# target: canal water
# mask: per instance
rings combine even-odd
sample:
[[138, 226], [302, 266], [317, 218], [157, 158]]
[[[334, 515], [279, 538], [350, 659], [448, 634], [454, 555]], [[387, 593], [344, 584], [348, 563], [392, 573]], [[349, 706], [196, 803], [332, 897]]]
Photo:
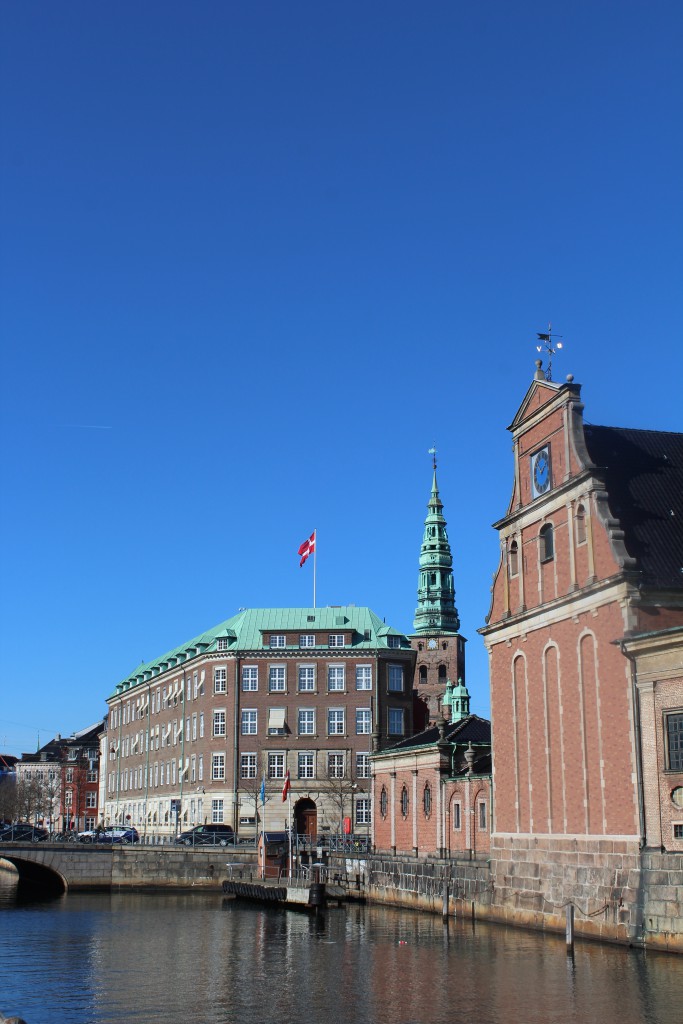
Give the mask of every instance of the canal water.
[[369, 906], [328, 909], [322, 922], [306, 914], [261, 907], [223, 898], [222, 894], [73, 894], [42, 902], [18, 899], [16, 889], [0, 887], [0, 1013], [22, 1015], [29, 1024], [92, 1024], [115, 1022], [222, 1024], [414, 1024], [580, 1024], [680, 1024], [683, 1019], [683, 958], [579, 941], [571, 958], [562, 938], [470, 921], [443, 923], [440, 917]]

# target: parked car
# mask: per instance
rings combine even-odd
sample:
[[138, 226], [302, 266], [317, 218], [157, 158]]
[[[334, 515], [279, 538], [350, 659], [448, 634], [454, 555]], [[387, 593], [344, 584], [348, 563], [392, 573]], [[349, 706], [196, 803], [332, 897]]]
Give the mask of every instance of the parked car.
[[76, 834], [72, 837], [74, 841], [85, 843], [92, 843], [98, 841], [98, 837], [105, 831], [101, 828], [99, 830], [93, 829], [85, 830]]
[[178, 835], [175, 839], [175, 843], [188, 846], [209, 845], [218, 845], [223, 847], [234, 844], [235, 840], [234, 831], [231, 826], [223, 824], [206, 824], [197, 826]]
[[99, 838], [96, 837], [94, 841], [102, 843], [125, 844], [139, 843], [140, 839], [138, 831], [132, 826], [109, 826], [100, 832]]
[[46, 829], [24, 823], [19, 824], [7, 826], [0, 833], [0, 842], [25, 841], [38, 842], [48, 840], [49, 834]]

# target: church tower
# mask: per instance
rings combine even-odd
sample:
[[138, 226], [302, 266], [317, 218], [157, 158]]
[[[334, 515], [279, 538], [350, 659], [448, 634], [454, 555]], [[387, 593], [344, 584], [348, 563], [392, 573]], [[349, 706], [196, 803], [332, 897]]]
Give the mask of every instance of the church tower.
[[418, 731], [422, 722], [424, 727], [438, 718], [449, 678], [464, 687], [465, 681], [465, 640], [459, 633], [460, 623], [456, 606], [452, 566], [452, 556], [437, 482], [435, 450], [433, 453], [433, 478], [419, 559], [418, 600], [414, 621], [415, 633], [410, 636], [411, 644], [417, 655], [414, 684], [418, 702], [415, 712], [415, 726]]

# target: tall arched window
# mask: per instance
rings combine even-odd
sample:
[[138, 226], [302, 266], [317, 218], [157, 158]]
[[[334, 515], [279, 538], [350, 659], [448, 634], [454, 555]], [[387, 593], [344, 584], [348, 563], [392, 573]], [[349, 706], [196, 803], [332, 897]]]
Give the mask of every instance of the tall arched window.
[[586, 534], [585, 509], [583, 505], [579, 504], [576, 509], [575, 517], [576, 527], [576, 540], [577, 544], [582, 544], [586, 542]]
[[510, 576], [517, 576], [519, 571], [518, 548], [517, 540], [513, 540], [510, 545], [509, 555]]
[[447, 668], [445, 664], [440, 664], [438, 668], [438, 678], [439, 684], [445, 685], [447, 680]]
[[425, 786], [423, 796], [423, 805], [425, 817], [429, 817], [431, 813], [432, 799], [431, 794], [431, 790], [428, 782]]
[[421, 665], [419, 671], [419, 684], [427, 684], [427, 668], [425, 665]]
[[387, 813], [387, 789], [383, 786], [381, 791], [380, 798], [380, 812], [382, 817], [386, 817]]
[[408, 791], [405, 785], [403, 785], [401, 793], [401, 812], [404, 817], [406, 817], [408, 813], [409, 803]]
[[539, 534], [540, 550], [540, 560], [544, 562], [554, 559], [554, 540], [553, 525], [547, 522], [541, 529]]

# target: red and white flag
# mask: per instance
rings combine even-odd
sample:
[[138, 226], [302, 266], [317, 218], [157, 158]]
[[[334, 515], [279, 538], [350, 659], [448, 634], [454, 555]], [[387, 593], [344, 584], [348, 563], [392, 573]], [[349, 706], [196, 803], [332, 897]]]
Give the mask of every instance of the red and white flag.
[[286, 773], [282, 791], [282, 801], [284, 802], [287, 798], [291, 786], [290, 779], [290, 774], [289, 769]]
[[309, 556], [314, 553], [316, 544], [316, 531], [314, 530], [310, 537], [304, 541], [298, 549], [298, 553], [301, 557], [300, 563], [300, 567], [302, 567]]

